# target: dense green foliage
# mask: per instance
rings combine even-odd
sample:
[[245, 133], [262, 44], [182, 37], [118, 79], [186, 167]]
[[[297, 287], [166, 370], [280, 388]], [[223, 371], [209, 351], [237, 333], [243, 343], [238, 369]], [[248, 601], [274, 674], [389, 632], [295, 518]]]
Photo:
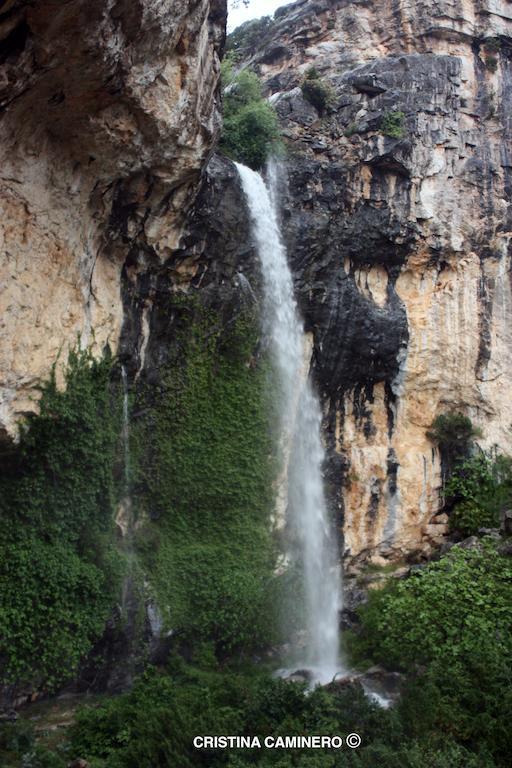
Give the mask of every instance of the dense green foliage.
[[167, 625], [188, 642], [212, 639], [220, 655], [242, 648], [246, 650], [271, 640], [274, 553], [269, 521], [272, 504], [272, 462], [266, 389], [267, 367], [252, 355], [257, 342], [256, 321], [249, 315], [240, 316], [229, 328], [224, 328], [218, 315], [185, 303], [174, 308], [186, 318], [182, 334], [176, 339], [175, 358], [163, 372], [158, 399], [149, 403], [143, 399], [139, 407], [148, 413], [140, 427], [139, 494], [138, 505], [154, 518], [141, 529], [137, 543]]
[[55, 369], [50, 379], [41, 389], [40, 412], [27, 417], [18, 447], [2, 459], [0, 474], [0, 652], [3, 679], [11, 682], [34, 680], [50, 688], [70, 675], [101, 633], [118, 585], [119, 565], [111, 542], [115, 491], [113, 480], [119, 429], [119, 415], [116, 398], [112, 396], [109, 384], [111, 361], [109, 355], [97, 362], [88, 351], [70, 353], [63, 390], [57, 387]]
[[[149, 669], [130, 692], [97, 705], [83, 708], [71, 733], [69, 756], [87, 758], [93, 768], [193, 768], [198, 766], [237, 768], [254, 765], [264, 768], [373, 768], [377, 765], [392, 768], [491, 768], [495, 765], [482, 751], [478, 756], [445, 734], [436, 734], [432, 726], [431, 707], [418, 712], [417, 691], [411, 690], [394, 710], [382, 710], [369, 701], [358, 687], [318, 689], [307, 695], [302, 684], [282, 681], [261, 672], [242, 672], [227, 668], [199, 668], [186, 665], [178, 658], [173, 658], [168, 671]], [[294, 736], [309, 734], [346, 736], [355, 732], [362, 737], [361, 747], [355, 750], [345, 747], [339, 750], [307, 749], [196, 749], [193, 745], [194, 736], [202, 734], [240, 734], [259, 737], [262, 742], [266, 736]]]
[[387, 136], [398, 139], [404, 137], [404, 128], [405, 114], [401, 111], [393, 111], [391, 112], [387, 112], [383, 117], [380, 124], [380, 131]]
[[508, 457], [494, 453], [480, 453], [457, 464], [445, 487], [445, 494], [447, 501], [453, 508], [450, 515], [450, 528], [466, 535], [476, 534], [481, 527], [498, 527], [500, 523], [500, 513], [512, 506], [512, 460]]
[[254, 46], [261, 45], [262, 40], [265, 36], [273, 27], [273, 19], [269, 16], [265, 16], [255, 19], [249, 20], [239, 26], [227, 36], [226, 45], [226, 50], [230, 55], [242, 53], [247, 54]]
[[492, 756], [497, 765], [507, 765], [510, 743], [509, 724], [512, 710], [512, 560], [498, 553], [493, 543], [484, 540], [478, 549], [454, 548], [445, 556], [407, 579], [373, 594], [361, 613], [362, 630], [354, 645], [359, 657], [373, 660], [395, 668], [402, 668], [418, 678], [412, 691], [417, 725], [430, 720], [431, 729], [453, 737], [466, 747]]
[[279, 127], [275, 111], [262, 96], [261, 85], [257, 75], [245, 69], [235, 75], [230, 60], [226, 59], [223, 64], [224, 104], [224, 123], [220, 147], [230, 157], [255, 169], [261, 168], [270, 154], [279, 148]]
[[[334, 685], [306, 694], [303, 684], [285, 682], [253, 667], [242, 670], [218, 664], [212, 646], [197, 647], [193, 667], [174, 654], [166, 670], [149, 669], [129, 693], [80, 710], [66, 750], [67, 756], [87, 758], [93, 768], [193, 768], [197, 766], [240, 768], [254, 764], [263, 768], [425, 768], [505, 768], [509, 764], [512, 705], [512, 558], [500, 555], [492, 541], [483, 540], [478, 549], [453, 548], [447, 555], [404, 580], [372, 593], [369, 602], [361, 611], [362, 629], [351, 645], [359, 658], [404, 670], [407, 676], [402, 698], [392, 709], [382, 710], [364, 696], [361, 688]], [[236, 734], [259, 737], [310, 734], [345, 736], [356, 731], [363, 741], [357, 751], [345, 747], [340, 750], [195, 749], [193, 737], [202, 734]], [[22, 751], [27, 743], [26, 727], [3, 726], [3, 742]], [[61, 764], [57, 762], [34, 762], [34, 768]]]
[[512, 459], [498, 453], [496, 449], [487, 452], [477, 449], [475, 439], [482, 436], [481, 431], [474, 427], [470, 419], [461, 413], [453, 412], [437, 416], [426, 436], [440, 447], [443, 470], [445, 509], [449, 512], [451, 529], [467, 536], [477, 533], [480, 528], [499, 526], [501, 513], [512, 505]]
[[320, 115], [323, 115], [328, 106], [330, 105], [333, 99], [333, 92], [331, 87], [324, 81], [320, 77], [318, 72], [314, 67], [310, 67], [306, 72], [304, 80], [301, 86], [302, 93], [305, 99], [316, 108]]

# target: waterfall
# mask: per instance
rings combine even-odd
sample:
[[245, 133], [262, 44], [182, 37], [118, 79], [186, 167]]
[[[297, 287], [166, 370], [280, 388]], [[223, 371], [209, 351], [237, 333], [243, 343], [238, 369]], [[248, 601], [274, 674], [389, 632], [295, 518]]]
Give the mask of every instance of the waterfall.
[[294, 663], [307, 668], [315, 682], [328, 682], [339, 670], [339, 613], [341, 606], [341, 576], [334, 544], [334, 534], [329, 523], [323, 485], [322, 470], [324, 451], [321, 439], [321, 413], [319, 403], [307, 374], [308, 366], [305, 356], [305, 333], [294, 297], [292, 277], [280, 231], [277, 209], [277, 171], [275, 166], [269, 168], [269, 189], [259, 174], [242, 165], [236, 164], [247, 202], [261, 266], [264, 292], [264, 330], [269, 340], [280, 389], [279, 408], [282, 445], [286, 475], [286, 524], [291, 546], [295, 541], [296, 559], [300, 568], [304, 585], [303, 606], [305, 618], [306, 646]]

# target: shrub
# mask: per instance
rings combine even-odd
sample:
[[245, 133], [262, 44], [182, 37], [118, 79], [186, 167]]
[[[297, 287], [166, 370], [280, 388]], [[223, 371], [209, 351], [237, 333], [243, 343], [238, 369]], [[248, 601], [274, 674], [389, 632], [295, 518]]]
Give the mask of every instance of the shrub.
[[500, 555], [492, 542], [484, 540], [479, 548], [469, 550], [455, 547], [447, 555], [414, 575], [379, 592], [371, 592], [368, 604], [361, 611], [362, 628], [360, 636], [353, 641], [357, 656], [420, 675], [416, 685], [411, 687], [403, 703], [403, 718], [414, 708], [422, 719], [427, 715], [432, 727], [449, 734], [468, 747], [485, 750], [501, 765], [505, 765], [508, 739], [507, 723], [512, 713], [512, 696], [510, 692], [512, 655], [512, 559]]
[[66, 768], [68, 762], [57, 752], [37, 744], [33, 723], [21, 718], [14, 722], [0, 722], [0, 763], [3, 768]]
[[280, 133], [276, 113], [262, 96], [260, 81], [254, 73], [244, 70], [235, 75], [230, 64], [225, 67], [224, 78], [227, 83], [224, 90], [224, 123], [220, 146], [228, 156], [255, 169], [260, 168], [270, 154], [278, 148]]
[[483, 452], [457, 465], [446, 485], [445, 492], [448, 505], [454, 505], [450, 517], [450, 525], [452, 529], [459, 531], [465, 535], [472, 535], [482, 527], [495, 527], [499, 525], [501, 512], [512, 504], [512, 460], [508, 457], [494, 453], [487, 454]]
[[[318, 688], [308, 695], [303, 685], [272, 678], [264, 673], [243, 674], [229, 669], [214, 672], [188, 667], [181, 663], [172, 667], [170, 676], [151, 671], [138, 681], [132, 691], [97, 707], [84, 708], [79, 714], [72, 735], [72, 754], [90, 759], [94, 768], [158, 768], [170, 765], [239, 768], [256, 765], [263, 768], [373, 768], [377, 765], [388, 768], [494, 768], [494, 762], [481, 750], [477, 756], [447, 734], [437, 733], [432, 725], [425, 731], [423, 712], [429, 705], [425, 700], [413, 738], [404, 726], [411, 727], [404, 707], [385, 711], [369, 701], [360, 687]], [[262, 739], [267, 735], [344, 734], [359, 732], [362, 742], [360, 749], [322, 750], [239, 749], [197, 750], [192, 747], [194, 734], [233, 734], [256, 735]], [[413, 700], [409, 698], [406, 706], [415, 711]]]
[[499, 38], [493, 38], [485, 41], [483, 46], [484, 62], [487, 69], [492, 72], [496, 72], [499, 61], [497, 55], [501, 49], [501, 42]]
[[405, 114], [401, 111], [393, 111], [385, 114], [382, 118], [380, 125], [380, 129], [383, 134], [390, 137], [398, 139], [404, 137], [404, 128]]
[[497, 71], [498, 65], [498, 59], [496, 56], [487, 54], [485, 56], [485, 65], [488, 70], [493, 73]]
[[256, 46], [260, 44], [266, 33], [272, 29], [273, 21], [270, 16], [263, 16], [263, 17], [247, 21], [239, 26], [227, 36], [226, 43], [226, 51], [229, 53], [244, 53], [248, 52]]
[[451, 473], [456, 463], [469, 455], [475, 438], [482, 436], [480, 430], [476, 429], [469, 418], [460, 412], [450, 412], [436, 416], [431, 428], [426, 434], [429, 439], [438, 444], [441, 454], [444, 478]]
[[111, 357], [107, 355], [101, 360], [95, 360], [89, 352], [73, 351], [69, 356], [64, 389], [57, 389], [55, 369], [48, 382], [42, 385], [39, 413], [30, 415], [22, 429], [19, 446], [3, 460], [0, 470], [0, 654], [3, 664], [3, 679], [12, 682], [34, 681], [51, 689], [71, 675], [102, 630], [119, 585], [120, 567], [112, 536], [115, 490], [113, 477], [119, 436], [119, 398], [110, 392]]
[[333, 99], [333, 92], [331, 87], [321, 79], [317, 71], [314, 67], [310, 67], [306, 72], [301, 88], [304, 97], [310, 104], [316, 108], [320, 115], [323, 115], [328, 106], [330, 105]]

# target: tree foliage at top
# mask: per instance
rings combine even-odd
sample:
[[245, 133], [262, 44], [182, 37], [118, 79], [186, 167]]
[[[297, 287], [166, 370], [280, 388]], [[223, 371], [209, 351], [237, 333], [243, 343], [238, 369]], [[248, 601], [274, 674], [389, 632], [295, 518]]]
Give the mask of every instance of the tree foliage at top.
[[255, 169], [261, 168], [270, 154], [278, 148], [280, 134], [277, 117], [275, 111], [262, 96], [261, 84], [256, 74], [245, 69], [235, 74], [231, 61], [227, 59], [223, 64], [224, 104], [224, 123], [220, 147], [230, 157]]
[[250, 52], [255, 46], [260, 45], [267, 32], [273, 28], [273, 21], [271, 17], [267, 15], [257, 19], [252, 19], [245, 22], [228, 35], [226, 42], [226, 51], [235, 55]]

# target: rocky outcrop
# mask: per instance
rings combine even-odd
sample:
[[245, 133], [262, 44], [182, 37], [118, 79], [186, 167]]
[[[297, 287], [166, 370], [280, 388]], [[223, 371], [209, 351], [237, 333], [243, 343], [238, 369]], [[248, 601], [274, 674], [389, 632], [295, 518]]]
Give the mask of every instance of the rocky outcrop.
[[[267, 92], [279, 114], [288, 146], [289, 185], [284, 218], [300, 303], [315, 342], [313, 365], [325, 407], [325, 433], [331, 459], [326, 471], [334, 513], [343, 516], [346, 550], [352, 557], [367, 551], [393, 557], [438, 543], [447, 526], [429, 522], [440, 506], [440, 455], [425, 434], [437, 414], [453, 409], [462, 410], [483, 430], [482, 446], [512, 450], [512, 379], [511, 206], [512, 17], [507, 4], [483, 2], [362, 2], [303, 0], [280, 9], [258, 43], [238, 44], [246, 65], [255, 68], [265, 81]], [[322, 115], [304, 99], [299, 85], [311, 64], [331, 90], [331, 102]]]
[[[162, 263], [177, 246], [184, 219], [198, 186], [202, 167], [216, 139], [220, 121], [217, 92], [220, 52], [223, 46], [226, 10], [224, 0], [72, 0], [66, 3], [18, 0], [0, 2], [0, 203], [1, 282], [4, 287], [0, 301], [0, 433], [15, 437], [19, 416], [34, 407], [34, 387], [46, 376], [60, 351], [80, 341], [100, 349], [108, 342], [116, 349], [123, 322], [122, 285], [131, 285], [141, 265]], [[143, 353], [145, 336], [140, 332], [136, 354]], [[151, 300], [148, 294], [137, 299], [143, 306]]]

